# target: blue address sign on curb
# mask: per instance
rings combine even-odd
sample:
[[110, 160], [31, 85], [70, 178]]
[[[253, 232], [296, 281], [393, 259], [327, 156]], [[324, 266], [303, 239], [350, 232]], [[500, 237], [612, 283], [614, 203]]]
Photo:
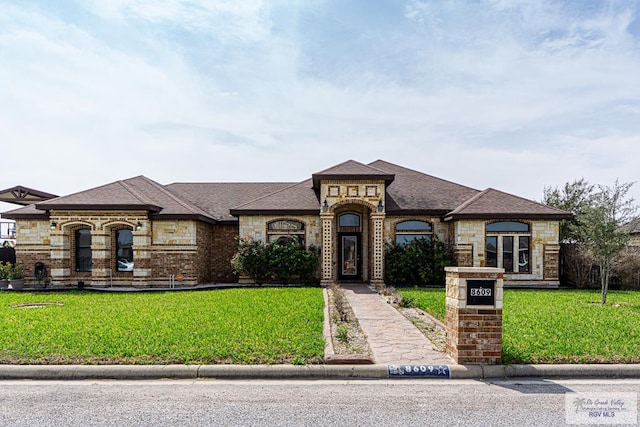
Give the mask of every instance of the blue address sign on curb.
[[450, 378], [451, 375], [450, 370], [448, 365], [388, 365], [388, 373], [389, 377], [420, 377], [443, 378]]

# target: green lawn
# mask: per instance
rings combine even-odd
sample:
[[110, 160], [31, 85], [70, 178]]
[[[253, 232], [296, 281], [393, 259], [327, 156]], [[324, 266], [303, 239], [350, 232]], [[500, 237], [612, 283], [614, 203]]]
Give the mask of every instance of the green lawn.
[[[610, 291], [606, 305], [600, 304], [600, 291], [542, 290], [505, 290], [503, 313], [503, 363], [640, 363], [640, 293], [631, 291]], [[415, 299], [416, 305], [444, 321], [445, 313], [445, 289], [401, 289], [400, 293]]]
[[[192, 292], [186, 291], [167, 293], [99, 293], [84, 292], [50, 293], [0, 292], [0, 315], [2, 327], [0, 334], [0, 363], [40, 364], [51, 363], [82, 363], [86, 364], [119, 363], [137, 364], [168, 363], [206, 364], [221, 363], [254, 364], [293, 363], [318, 363], [322, 361], [324, 349], [323, 328], [323, 297], [321, 288], [255, 288]], [[21, 304], [52, 303], [42, 307], [20, 307]]]

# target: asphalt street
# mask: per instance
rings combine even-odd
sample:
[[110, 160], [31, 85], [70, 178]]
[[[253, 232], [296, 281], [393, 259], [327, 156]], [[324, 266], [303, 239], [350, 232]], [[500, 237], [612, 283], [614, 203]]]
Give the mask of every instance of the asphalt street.
[[633, 393], [635, 397], [640, 390], [640, 379], [604, 380], [519, 380], [499, 381], [477, 380], [405, 380], [155, 380], [125, 381], [121, 380], [51, 381], [0, 381], [0, 426], [202, 426], [206, 425], [299, 426], [388, 426], [405, 425], [434, 426], [566, 426], [566, 393], [595, 393], [607, 398], [622, 393]]

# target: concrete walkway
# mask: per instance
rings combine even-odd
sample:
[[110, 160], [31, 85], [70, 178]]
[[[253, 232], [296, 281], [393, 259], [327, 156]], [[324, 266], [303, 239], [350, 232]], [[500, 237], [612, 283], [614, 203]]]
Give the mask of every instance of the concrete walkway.
[[447, 354], [434, 349], [432, 343], [408, 320], [394, 308], [384, 300], [382, 296], [372, 290], [368, 286], [361, 284], [355, 285], [342, 285], [344, 294], [352, 308], [369, 343], [375, 363], [399, 365], [406, 364], [418, 365], [427, 364], [456, 364]]

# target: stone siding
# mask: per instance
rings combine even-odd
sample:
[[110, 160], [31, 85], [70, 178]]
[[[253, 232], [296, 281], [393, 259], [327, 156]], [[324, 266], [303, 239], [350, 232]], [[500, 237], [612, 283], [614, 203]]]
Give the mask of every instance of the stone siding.
[[267, 224], [273, 221], [280, 220], [291, 220], [303, 222], [305, 226], [305, 240], [307, 246], [314, 245], [319, 247], [322, 243], [321, 236], [322, 228], [319, 215], [302, 215], [298, 216], [284, 215], [247, 215], [239, 217], [239, 236], [246, 239], [252, 239], [258, 241], [267, 241]]
[[[545, 220], [536, 221], [515, 219], [510, 221], [519, 221], [530, 225], [530, 258], [531, 273], [505, 273], [505, 282], [509, 285], [525, 285], [529, 284], [536, 285], [543, 284], [556, 287], [559, 283], [558, 271], [559, 265], [559, 246], [558, 241], [559, 221]], [[486, 224], [494, 220], [460, 220], [454, 222], [455, 232], [454, 247], [458, 260], [458, 266], [486, 267], [485, 254], [485, 235]], [[468, 264], [472, 257], [472, 265]]]
[[211, 277], [213, 282], [220, 283], [232, 283], [238, 281], [238, 276], [232, 272], [231, 259], [237, 251], [238, 244], [237, 240], [239, 233], [239, 228], [237, 224], [226, 225], [216, 225], [212, 228], [213, 232], [213, 236], [211, 264]]

